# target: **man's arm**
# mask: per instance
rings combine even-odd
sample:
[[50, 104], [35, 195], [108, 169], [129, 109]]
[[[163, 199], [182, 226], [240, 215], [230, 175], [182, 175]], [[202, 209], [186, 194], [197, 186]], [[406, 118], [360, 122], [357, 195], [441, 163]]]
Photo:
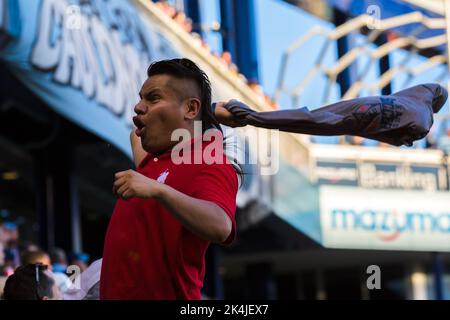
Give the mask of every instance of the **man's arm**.
[[142, 147], [140, 137], [136, 136], [135, 130], [132, 130], [130, 134], [130, 139], [133, 157], [133, 161], [134, 161], [136, 167], [138, 167], [147, 154], [147, 153]]
[[223, 101], [214, 103], [214, 115], [219, 122], [220, 123], [227, 126], [232, 127], [241, 127], [246, 125], [242, 123], [237, 120], [237, 118], [231, 112], [227, 110], [224, 106], [233, 101], [231, 100], [230, 100], [226, 102]]
[[223, 243], [228, 237], [232, 230], [232, 222], [230, 218], [221, 207], [212, 202], [191, 197], [167, 185], [158, 182], [132, 170], [127, 170], [116, 174], [113, 192], [118, 196], [125, 200], [135, 197], [150, 199], [155, 199], [161, 202], [183, 226], [198, 236], [214, 243]]
[[223, 243], [228, 237], [232, 230], [232, 223], [230, 218], [223, 209], [213, 202], [208, 201], [191, 197], [174, 189], [169, 186], [163, 184], [158, 198], [171, 213], [188, 229], [195, 234], [202, 238], [218, 244]]

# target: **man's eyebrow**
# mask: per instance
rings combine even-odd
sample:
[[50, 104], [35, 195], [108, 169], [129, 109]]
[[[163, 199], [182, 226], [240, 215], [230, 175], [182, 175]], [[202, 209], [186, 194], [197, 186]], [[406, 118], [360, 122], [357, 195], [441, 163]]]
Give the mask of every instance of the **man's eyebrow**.
[[142, 89], [139, 93], [140, 98], [144, 97], [143, 96], [147, 97], [152, 94], [158, 93], [162, 93], [162, 90], [158, 88], [153, 88], [147, 91], [143, 90]]

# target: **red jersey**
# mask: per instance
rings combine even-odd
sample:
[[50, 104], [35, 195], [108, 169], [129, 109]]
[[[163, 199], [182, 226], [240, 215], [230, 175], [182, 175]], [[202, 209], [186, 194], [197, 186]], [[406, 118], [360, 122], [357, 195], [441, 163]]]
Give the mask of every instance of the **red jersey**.
[[[205, 272], [205, 253], [210, 243], [187, 230], [158, 200], [134, 198], [127, 201], [118, 200], [111, 218], [105, 240], [101, 273], [100, 294], [101, 299], [199, 299]], [[183, 193], [192, 197], [213, 202], [223, 209], [232, 221], [232, 232], [224, 244], [228, 244], [234, 239], [236, 226], [235, 220], [236, 198], [238, 187], [237, 175], [232, 165], [226, 163], [226, 158], [222, 154], [223, 164], [187, 164], [174, 164], [171, 159], [171, 150], [157, 157], [148, 154], [138, 167], [137, 172], [166, 184]], [[203, 142], [202, 151], [207, 144]]]

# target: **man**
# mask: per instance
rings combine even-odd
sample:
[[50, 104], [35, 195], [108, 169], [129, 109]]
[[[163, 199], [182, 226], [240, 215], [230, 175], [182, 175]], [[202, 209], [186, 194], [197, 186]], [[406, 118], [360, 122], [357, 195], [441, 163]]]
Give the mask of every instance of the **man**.
[[26, 251], [22, 253], [22, 255], [21, 260], [23, 265], [33, 264], [37, 264], [39, 263], [48, 266], [52, 271], [52, 266], [51, 262], [50, 257], [47, 253], [41, 250], [36, 250], [38, 251]]
[[176, 164], [173, 160], [173, 151], [180, 152], [177, 142], [170, 138], [175, 131], [181, 129], [194, 138], [183, 144], [181, 151], [182, 157], [201, 155], [211, 146], [208, 142], [202, 142], [203, 138], [194, 136], [195, 121], [202, 121], [203, 135], [207, 134], [207, 128], [219, 133], [220, 127], [212, 112], [210, 84], [207, 75], [188, 59], [173, 59], [153, 63], [147, 71], [148, 77], [140, 91], [140, 101], [135, 107], [134, 122], [137, 128], [131, 135], [133, 155], [137, 169], [118, 172], [115, 176], [113, 191], [120, 198], [117, 202], [106, 234], [101, 273], [100, 299], [200, 299], [205, 270], [204, 255], [210, 243], [229, 244], [235, 237], [235, 213], [238, 184], [236, 171], [226, 160], [223, 150], [216, 149], [214, 156], [223, 160], [208, 165], [205, 161], [192, 164], [186, 163]]
[[41, 250], [32, 250], [30, 251], [25, 251], [22, 255], [21, 259], [23, 265], [36, 264], [41, 264], [47, 266], [48, 272], [54, 280], [57, 287], [62, 294], [71, 286], [71, 282], [69, 277], [65, 273], [59, 272], [54, 272], [53, 267], [52, 261], [47, 253]]
[[28, 264], [18, 267], [15, 271], [7, 280], [4, 288], [3, 297], [6, 300], [61, 300], [62, 296], [58, 289], [52, 276], [47, 270], [47, 266], [40, 264]]
[[67, 270], [68, 264], [67, 256], [64, 250], [60, 248], [53, 248], [50, 252], [50, 259], [52, 263], [52, 271], [55, 273], [63, 273], [65, 274]]
[[424, 138], [428, 133], [433, 123], [433, 113], [437, 113], [446, 102], [448, 95], [446, 89], [435, 83], [417, 85], [386, 96], [380, 96], [364, 97], [341, 101], [310, 111], [305, 107], [297, 109], [289, 109], [267, 112], [255, 112], [241, 102], [234, 100], [227, 102], [216, 103], [215, 115], [220, 123], [233, 127], [238, 127], [248, 125], [270, 129], [276, 129], [289, 132], [319, 135], [348, 135], [359, 136], [398, 146], [404, 145], [411, 146], [415, 140]]
[[[1, 240], [0, 243], [0, 299], [3, 294], [3, 291], [4, 287], [7, 277], [3, 272], [4, 271], [3, 268], [5, 262], [5, 258], [3, 242]], [[2, 236], [2, 230], [0, 227], [0, 240]]]
[[13, 267], [14, 268], [20, 265], [19, 244], [19, 239], [20, 239], [18, 226], [16, 222], [9, 221], [7, 222], [3, 222], [3, 228], [7, 234], [6, 236], [8, 239], [7, 244], [5, 250], [8, 256], [8, 260], [10, 260]]

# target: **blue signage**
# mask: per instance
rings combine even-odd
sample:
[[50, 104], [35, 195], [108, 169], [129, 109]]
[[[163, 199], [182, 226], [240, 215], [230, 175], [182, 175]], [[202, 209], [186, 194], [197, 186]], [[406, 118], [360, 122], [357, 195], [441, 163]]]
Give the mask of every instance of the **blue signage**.
[[377, 210], [369, 209], [360, 211], [344, 209], [333, 209], [331, 213], [332, 219], [332, 228], [355, 229], [360, 229], [369, 231], [398, 232], [399, 234], [405, 232], [414, 232], [418, 233], [431, 232], [436, 232], [450, 234], [450, 213], [444, 212], [445, 213], [434, 214], [427, 212], [406, 212], [401, 216], [396, 215], [396, 210]]
[[146, 71], [151, 61], [181, 56], [151, 24], [149, 20], [130, 0], [13, 0], [0, 0], [2, 17], [0, 22], [2, 38], [10, 38], [0, 49], [0, 61], [5, 64], [18, 79], [57, 112], [115, 145], [130, 156], [129, 136], [132, 126], [133, 107], [138, 100], [138, 92], [146, 77]]

